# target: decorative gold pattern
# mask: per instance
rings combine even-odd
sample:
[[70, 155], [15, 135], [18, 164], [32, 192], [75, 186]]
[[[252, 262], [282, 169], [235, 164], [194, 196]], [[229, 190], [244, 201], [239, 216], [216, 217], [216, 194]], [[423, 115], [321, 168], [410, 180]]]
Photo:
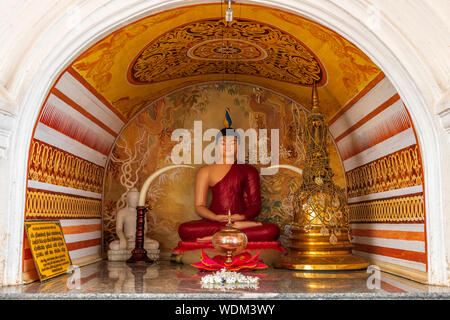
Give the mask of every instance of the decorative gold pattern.
[[[379, 68], [360, 50], [337, 33], [333, 32], [328, 29], [295, 15], [288, 14], [284, 12], [276, 10], [271, 10], [270, 14], [273, 15], [273, 19], [280, 19], [304, 31], [310, 38], [314, 38], [322, 42], [323, 46], [321, 50], [328, 50], [327, 55], [336, 59], [336, 64], [340, 66], [339, 75], [333, 73], [333, 78], [338, 77], [342, 79], [346, 93], [352, 96], [356, 95], [359, 90], [354, 86], [363, 81], [372, 78], [380, 72]], [[343, 103], [349, 100], [342, 100]]]
[[101, 218], [101, 200], [98, 200], [73, 196], [37, 191], [28, 190], [27, 197], [26, 218]]
[[422, 168], [418, 151], [418, 146], [415, 145], [399, 151], [365, 165], [357, 168], [346, 173], [348, 197], [351, 198], [369, 194], [382, 192], [390, 190], [415, 186], [423, 184], [423, 177]]
[[319, 227], [320, 231], [323, 236], [329, 236], [329, 240], [332, 245], [336, 244], [339, 235], [343, 232], [349, 233], [348, 216], [348, 208], [345, 206], [346, 202], [345, 191], [333, 183], [332, 179], [334, 174], [330, 166], [330, 160], [327, 148], [328, 131], [328, 127], [324, 121], [324, 117], [319, 108], [319, 100], [316, 87], [314, 84], [312, 99], [312, 110], [307, 119], [305, 144], [306, 148], [306, 162], [303, 172], [303, 179], [302, 184], [297, 193], [297, 206], [294, 218], [293, 226], [307, 233], [314, 227]]
[[32, 180], [42, 182], [99, 193], [101, 192], [104, 169], [101, 167], [66, 152], [44, 143], [38, 140], [33, 140], [30, 156], [28, 178]]
[[373, 223], [380, 222], [424, 222], [424, 205], [423, 196], [421, 193], [420, 195], [416, 195], [397, 198], [379, 200], [354, 204], [349, 204], [350, 216], [350, 222], [369, 222]]
[[[318, 59], [303, 43], [288, 34], [269, 26], [254, 22], [242, 20], [235, 20], [228, 25], [222, 20], [207, 20], [185, 25], [165, 34], [149, 45], [140, 53], [130, 67], [128, 77], [131, 82], [137, 84], [146, 84], [190, 76], [212, 74], [237, 74], [258, 76], [303, 85], [312, 85], [314, 81], [320, 84], [324, 79], [324, 75]], [[250, 63], [258, 58], [259, 63]], [[240, 41], [243, 37], [247, 41]]]
[[257, 61], [265, 59], [267, 56], [267, 52], [262, 48], [254, 43], [243, 40], [231, 39], [216, 39], [212, 40], [207, 40], [197, 44], [188, 50], [187, 54], [191, 59], [209, 61], [221, 61], [225, 60], [232, 61]]

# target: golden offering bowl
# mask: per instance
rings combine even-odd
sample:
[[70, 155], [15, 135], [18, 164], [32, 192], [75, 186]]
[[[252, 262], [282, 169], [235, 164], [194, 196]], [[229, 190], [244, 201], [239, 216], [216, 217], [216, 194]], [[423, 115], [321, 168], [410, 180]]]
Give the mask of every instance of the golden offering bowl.
[[224, 228], [213, 235], [212, 240], [213, 245], [215, 249], [222, 253], [226, 253], [227, 257], [225, 263], [232, 263], [232, 256], [241, 252], [246, 248], [247, 242], [247, 236], [240, 230], [236, 228], [232, 227], [231, 216], [229, 211], [229, 219], [227, 224]]

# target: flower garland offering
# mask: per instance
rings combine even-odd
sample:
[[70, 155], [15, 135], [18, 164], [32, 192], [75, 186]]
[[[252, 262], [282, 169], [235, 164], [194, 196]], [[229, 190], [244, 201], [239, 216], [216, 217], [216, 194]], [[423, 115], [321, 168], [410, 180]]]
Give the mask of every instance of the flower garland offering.
[[258, 289], [259, 285], [258, 286], [259, 277], [246, 276], [240, 273], [232, 271], [228, 271], [224, 268], [214, 273], [203, 276], [201, 279], [202, 288], [213, 289], [231, 290], [236, 289]]

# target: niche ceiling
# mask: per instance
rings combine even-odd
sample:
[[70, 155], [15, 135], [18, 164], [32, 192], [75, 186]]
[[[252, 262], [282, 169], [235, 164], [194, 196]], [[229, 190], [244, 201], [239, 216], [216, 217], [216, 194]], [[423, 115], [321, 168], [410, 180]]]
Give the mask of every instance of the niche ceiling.
[[336, 33], [316, 23], [289, 13], [270, 8], [243, 4], [233, 4], [234, 18], [233, 23], [226, 23], [223, 18], [225, 6], [218, 4], [205, 4], [174, 9], [147, 17], [115, 31], [95, 44], [80, 56], [70, 67], [75, 71], [109, 102], [112, 107], [126, 119], [130, 119], [138, 111], [155, 100], [175, 90], [198, 83], [212, 81], [236, 81], [250, 83], [270, 89], [285, 95], [306, 106], [310, 105], [312, 83], [317, 82], [323, 112], [330, 117], [382, 71], [359, 49]]

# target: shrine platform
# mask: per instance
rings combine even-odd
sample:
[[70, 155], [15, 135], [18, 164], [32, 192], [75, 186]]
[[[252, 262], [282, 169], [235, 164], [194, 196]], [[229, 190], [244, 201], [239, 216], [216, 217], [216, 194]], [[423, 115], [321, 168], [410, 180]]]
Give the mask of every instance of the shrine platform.
[[227, 291], [212, 289], [203, 289], [200, 282], [201, 277], [207, 273], [200, 271], [189, 265], [178, 264], [167, 261], [162, 261], [144, 267], [130, 266], [123, 262], [109, 262], [104, 260], [80, 268], [74, 273], [60, 276], [42, 283], [38, 281], [27, 285], [0, 287], [0, 299], [161, 299], [324, 299], [362, 299], [437, 298], [450, 299], [450, 288], [429, 286], [386, 273], [380, 272], [379, 288], [373, 286], [374, 282], [367, 278], [372, 275], [365, 271], [337, 272], [300, 272], [282, 269], [271, 268], [249, 272], [244, 274], [260, 277], [259, 289], [238, 289]]

